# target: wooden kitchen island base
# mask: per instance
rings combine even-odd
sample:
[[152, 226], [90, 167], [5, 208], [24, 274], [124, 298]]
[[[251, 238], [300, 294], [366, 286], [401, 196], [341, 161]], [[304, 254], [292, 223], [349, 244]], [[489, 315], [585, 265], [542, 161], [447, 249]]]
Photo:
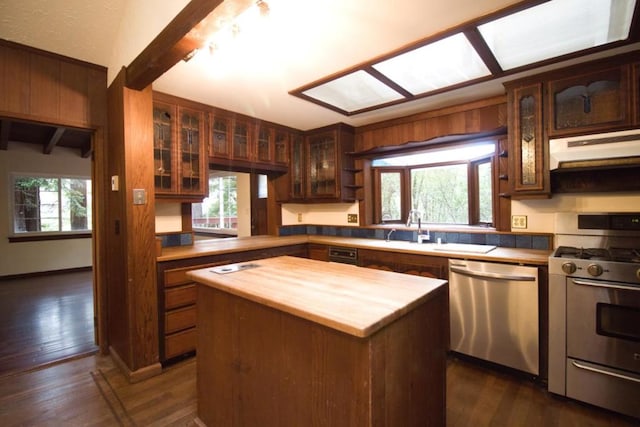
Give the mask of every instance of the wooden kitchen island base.
[[[259, 297], [251, 299], [212, 286], [211, 281], [242, 279], [239, 275], [251, 272], [266, 273], [269, 266], [215, 277], [206, 276], [214, 273], [199, 270], [193, 277], [199, 282], [197, 299], [198, 319], [197, 374], [198, 414], [201, 422], [209, 426], [445, 426], [445, 389], [448, 291], [442, 281], [422, 278], [438, 284], [407, 311], [391, 309], [396, 314], [366, 328], [359, 336], [335, 328], [279, 309]], [[380, 284], [387, 280], [390, 287], [398, 286], [404, 275], [345, 266], [347, 273], [364, 270], [363, 276], [376, 275]], [[317, 261], [300, 260], [326, 266], [323, 275], [332, 277], [334, 264]], [[272, 279], [284, 288], [291, 284], [281, 276], [288, 274], [286, 269]], [[339, 294], [345, 289], [356, 290], [349, 298], [358, 297], [358, 286], [339, 285]], [[300, 294], [289, 295], [294, 307], [300, 303]], [[335, 306], [345, 303], [334, 294]], [[286, 299], [282, 294], [275, 297], [277, 301]], [[345, 271], [340, 264], [337, 275]], [[313, 283], [313, 275], [304, 274]], [[367, 280], [367, 276], [352, 281]], [[346, 305], [339, 310], [351, 310]], [[249, 276], [248, 280], [254, 280], [259, 277]], [[388, 301], [378, 300], [383, 306]], [[370, 291], [375, 293], [375, 283]], [[268, 264], [271, 260], [260, 260]]]

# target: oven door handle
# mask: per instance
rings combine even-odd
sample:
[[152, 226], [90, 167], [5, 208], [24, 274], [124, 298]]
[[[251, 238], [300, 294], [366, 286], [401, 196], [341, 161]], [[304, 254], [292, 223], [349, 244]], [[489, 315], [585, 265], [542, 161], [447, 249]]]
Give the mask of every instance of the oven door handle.
[[597, 368], [583, 364], [574, 360], [572, 363], [575, 367], [581, 369], [593, 372], [618, 378], [634, 382], [640, 383], [640, 379], [633, 377]]
[[578, 285], [607, 288], [614, 289], [623, 290], [640, 291], [640, 287], [620, 285], [621, 284], [614, 284], [606, 282], [598, 282], [581, 279], [572, 279], [572, 282], [577, 285]]

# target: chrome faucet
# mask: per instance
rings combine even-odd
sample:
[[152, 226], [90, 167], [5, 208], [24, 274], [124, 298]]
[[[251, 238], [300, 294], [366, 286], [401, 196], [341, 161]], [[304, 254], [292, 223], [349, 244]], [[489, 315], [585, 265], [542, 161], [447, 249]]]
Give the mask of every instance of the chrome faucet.
[[386, 237], [386, 241], [389, 242], [392, 234], [393, 233], [397, 230], [394, 228], [390, 230]]
[[409, 211], [409, 214], [407, 220], [406, 227], [410, 227], [414, 221], [415, 217], [417, 216], [418, 229], [417, 234], [417, 242], [422, 243], [430, 240], [430, 235], [428, 230], [426, 230], [426, 233], [423, 233], [421, 227], [421, 212], [417, 210], [413, 209]]

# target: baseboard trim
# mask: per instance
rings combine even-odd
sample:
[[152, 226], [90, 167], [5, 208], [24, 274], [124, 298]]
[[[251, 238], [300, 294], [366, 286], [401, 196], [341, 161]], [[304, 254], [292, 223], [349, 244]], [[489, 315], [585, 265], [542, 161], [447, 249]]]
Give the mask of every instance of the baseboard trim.
[[84, 267], [78, 267], [65, 269], [55, 270], [36, 272], [25, 273], [10, 275], [0, 276], [0, 281], [20, 279], [26, 279], [45, 276], [56, 274], [65, 274], [79, 272], [91, 271], [94, 268], [91, 266]]
[[162, 365], [158, 362], [134, 371], [130, 370], [126, 363], [121, 358], [115, 349], [110, 346], [109, 349], [109, 353], [115, 364], [125, 376], [130, 383], [136, 383], [151, 377], [158, 375], [162, 373]]

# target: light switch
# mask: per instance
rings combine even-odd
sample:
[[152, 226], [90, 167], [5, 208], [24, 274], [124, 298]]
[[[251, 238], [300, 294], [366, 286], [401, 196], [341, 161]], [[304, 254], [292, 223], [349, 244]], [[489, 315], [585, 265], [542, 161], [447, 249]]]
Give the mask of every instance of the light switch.
[[147, 198], [145, 189], [133, 189], [133, 204], [136, 205], [142, 205], [146, 204]]
[[115, 192], [115, 191], [119, 191], [119, 179], [118, 175], [115, 175], [111, 177], [111, 190]]

